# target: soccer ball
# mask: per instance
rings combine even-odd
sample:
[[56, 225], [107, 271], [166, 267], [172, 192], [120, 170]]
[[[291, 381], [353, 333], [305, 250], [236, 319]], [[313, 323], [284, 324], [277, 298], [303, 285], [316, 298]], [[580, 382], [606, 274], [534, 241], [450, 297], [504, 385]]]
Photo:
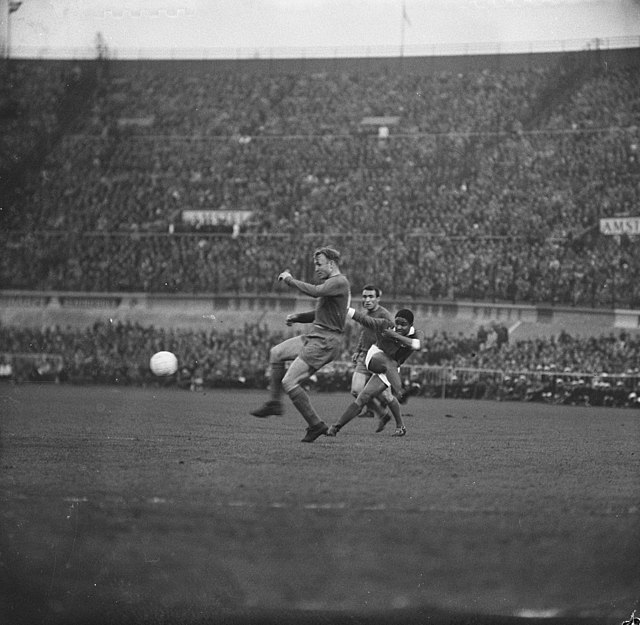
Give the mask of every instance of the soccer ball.
[[157, 376], [168, 376], [174, 374], [178, 368], [178, 361], [176, 356], [172, 352], [166, 351], [160, 351], [153, 355], [150, 360], [150, 370]]

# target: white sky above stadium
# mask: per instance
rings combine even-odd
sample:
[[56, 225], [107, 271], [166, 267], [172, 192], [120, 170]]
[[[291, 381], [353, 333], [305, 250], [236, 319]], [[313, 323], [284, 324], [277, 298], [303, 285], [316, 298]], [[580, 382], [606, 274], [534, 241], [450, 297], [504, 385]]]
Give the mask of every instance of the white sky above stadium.
[[218, 58], [346, 56], [371, 56], [382, 55], [511, 51], [521, 52], [551, 49], [583, 49], [587, 40], [604, 39], [604, 47], [640, 46], [640, 0], [404, 0], [323, 0], [23, 0], [21, 7], [11, 15], [9, 44], [12, 56], [82, 58], [94, 56], [96, 34], [100, 32], [115, 58]]

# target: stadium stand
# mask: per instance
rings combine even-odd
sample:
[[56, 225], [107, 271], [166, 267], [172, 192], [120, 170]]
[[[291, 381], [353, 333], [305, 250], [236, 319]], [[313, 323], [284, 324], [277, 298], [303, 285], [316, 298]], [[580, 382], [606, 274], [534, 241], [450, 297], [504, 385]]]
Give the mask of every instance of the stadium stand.
[[[92, 95], [39, 164], [25, 172], [21, 184], [12, 189], [2, 217], [5, 248], [0, 275], [6, 288], [202, 292], [271, 290], [284, 247], [292, 259], [305, 259], [312, 244], [329, 240], [348, 252], [348, 271], [356, 284], [375, 274], [397, 294], [442, 299], [525, 302], [597, 307], [638, 307], [636, 246], [597, 236], [598, 217], [632, 212], [638, 201], [638, 130], [633, 122], [640, 94], [633, 67], [602, 69], [585, 53], [584, 60], [512, 69], [495, 68], [462, 72], [281, 74], [172, 72], [149, 63], [118, 68], [117, 62], [96, 77]], [[180, 221], [183, 210], [250, 211], [253, 218], [244, 224], [194, 228]], [[361, 121], [366, 117], [387, 115], [398, 119], [385, 140]], [[300, 260], [296, 269], [310, 279], [308, 264]], [[38, 73], [24, 73], [23, 82], [38, 81]], [[67, 83], [53, 80], [52, 97]]]
[[[355, 286], [375, 280], [388, 295], [449, 303], [458, 300], [634, 310], [640, 307], [639, 258], [634, 236], [603, 237], [597, 229], [600, 218], [634, 214], [639, 201], [638, 50], [630, 50], [626, 63], [604, 64], [596, 51], [510, 64], [427, 71], [334, 67], [333, 71], [217, 71], [214, 63], [173, 72], [171, 64], [100, 61], [77, 64], [14, 60], [1, 66], [9, 79], [1, 92], [0, 184], [4, 199], [0, 219], [0, 279], [3, 289], [68, 292], [187, 293], [274, 293], [274, 277], [285, 264], [297, 275], [312, 281], [311, 251], [320, 244], [331, 243], [345, 252], [344, 267]], [[137, 325], [96, 325], [84, 330], [2, 328], [1, 353], [26, 355], [14, 378], [39, 376], [35, 354], [57, 354], [48, 368], [39, 366], [49, 376], [148, 384], [148, 350], [161, 347], [179, 352], [188, 378], [262, 385], [266, 350], [275, 338], [257, 324], [218, 335], [188, 328], [170, 331]], [[570, 334], [515, 342], [496, 353], [481, 351], [470, 336], [435, 334], [421, 366], [503, 372], [554, 366], [568, 373], [636, 375], [637, 343], [634, 337], [571, 338]], [[222, 364], [211, 356], [214, 349], [232, 355]], [[185, 210], [211, 221], [185, 221]]]

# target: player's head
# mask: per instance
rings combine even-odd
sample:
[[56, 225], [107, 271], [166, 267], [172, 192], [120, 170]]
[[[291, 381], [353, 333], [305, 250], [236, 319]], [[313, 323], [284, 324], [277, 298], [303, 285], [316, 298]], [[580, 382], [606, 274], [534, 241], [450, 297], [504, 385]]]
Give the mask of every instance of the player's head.
[[377, 309], [379, 305], [379, 301], [382, 293], [380, 289], [373, 285], [367, 285], [363, 287], [362, 294], [362, 304], [364, 308], [370, 311], [373, 311]]
[[412, 310], [406, 309], [401, 309], [396, 312], [394, 321], [396, 333], [397, 332], [400, 334], [407, 335], [413, 325], [414, 317]]
[[333, 262], [338, 266], [341, 258], [340, 252], [333, 248], [327, 246], [323, 246], [315, 250], [314, 255], [314, 259], [321, 255], [325, 256], [326, 259]]
[[328, 247], [321, 247], [314, 251], [314, 262], [315, 272], [318, 277], [323, 280], [339, 272], [340, 253], [335, 249]]

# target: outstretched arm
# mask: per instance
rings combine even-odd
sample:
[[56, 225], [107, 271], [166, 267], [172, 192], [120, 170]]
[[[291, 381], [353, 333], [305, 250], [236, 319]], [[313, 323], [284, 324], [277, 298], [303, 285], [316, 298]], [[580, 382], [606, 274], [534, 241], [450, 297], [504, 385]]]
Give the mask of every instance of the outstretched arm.
[[373, 330], [381, 329], [387, 326], [392, 322], [385, 318], [378, 318], [372, 317], [364, 313], [358, 311], [350, 307], [347, 312], [347, 315], [355, 321], [367, 328]]
[[[318, 285], [316, 285], [295, 279], [287, 269], [278, 276], [278, 280], [283, 282], [289, 286], [293, 287], [304, 294], [316, 298], [324, 296], [340, 295], [343, 291], [344, 287], [341, 281], [330, 278]], [[333, 278], [338, 277], [333, 275]]]
[[288, 315], [286, 319], [286, 323], [290, 326], [294, 323], [312, 323], [315, 318], [315, 310], [298, 313], [293, 313]]

